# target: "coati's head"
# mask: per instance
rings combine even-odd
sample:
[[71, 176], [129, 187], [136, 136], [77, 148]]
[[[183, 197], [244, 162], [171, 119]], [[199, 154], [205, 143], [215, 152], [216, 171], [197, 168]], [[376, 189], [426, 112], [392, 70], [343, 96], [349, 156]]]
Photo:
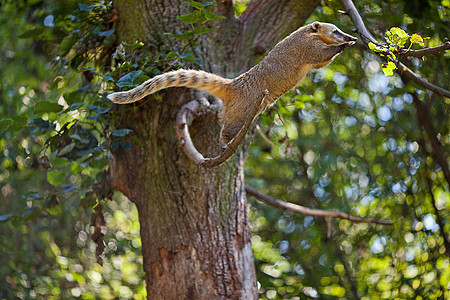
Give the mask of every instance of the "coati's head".
[[339, 54], [347, 47], [355, 44], [356, 38], [343, 32], [333, 24], [317, 22], [314, 22], [304, 27], [308, 38], [312, 38], [311, 45], [312, 51], [310, 56], [311, 62], [314, 68], [320, 68], [329, 64]]

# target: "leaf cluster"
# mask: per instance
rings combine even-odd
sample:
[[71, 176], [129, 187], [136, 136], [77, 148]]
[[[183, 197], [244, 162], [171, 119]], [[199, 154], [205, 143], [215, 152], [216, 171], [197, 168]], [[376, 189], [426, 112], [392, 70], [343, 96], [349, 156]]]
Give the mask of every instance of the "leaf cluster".
[[413, 45], [417, 44], [424, 48], [424, 39], [430, 39], [428, 38], [423, 38], [419, 34], [415, 33], [411, 35], [407, 33], [402, 29], [398, 27], [392, 27], [391, 29], [385, 32], [385, 37], [386, 45], [377, 45], [371, 42], [368, 45], [370, 49], [377, 53], [382, 57], [387, 57], [388, 62], [382, 65], [382, 69], [386, 77], [387, 76], [392, 76], [394, 71], [397, 67], [395, 63], [397, 59], [396, 53], [403, 50], [405, 45], [409, 40], [409, 45], [407, 49], [401, 53], [407, 53]]

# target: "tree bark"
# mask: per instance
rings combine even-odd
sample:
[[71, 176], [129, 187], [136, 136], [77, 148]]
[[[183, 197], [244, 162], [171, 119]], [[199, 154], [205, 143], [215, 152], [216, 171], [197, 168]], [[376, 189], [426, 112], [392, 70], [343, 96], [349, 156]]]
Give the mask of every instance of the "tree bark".
[[[133, 130], [131, 135], [132, 147], [128, 150], [120, 148], [113, 153], [113, 160], [110, 166], [112, 186], [123, 193], [137, 205], [140, 221], [144, 270], [146, 277], [148, 299], [257, 299], [257, 288], [250, 237], [244, 181], [245, 144], [222, 166], [210, 169], [198, 167], [191, 163], [177, 143], [175, 127], [176, 116], [182, 105], [192, 100], [192, 91], [180, 87], [161, 91], [162, 101], [151, 96], [134, 106], [119, 106], [117, 128], [128, 128]], [[255, 26], [255, 21], [262, 22], [257, 6], [238, 19], [234, 18], [233, 1], [223, 0], [210, 8], [219, 14], [227, 16], [226, 20], [210, 23], [218, 29], [213, 33], [201, 38], [198, 56], [202, 59], [202, 69], [228, 77], [233, 77], [254, 65], [260, 40], [270, 46], [285, 36], [281, 35], [294, 30], [307, 18], [317, 4], [318, 0], [286, 1], [254, 1], [249, 5], [275, 8], [279, 5], [279, 16], [258, 30]], [[191, 7], [183, 4], [183, 0], [115, 0], [114, 7], [119, 11], [120, 21], [117, 29], [119, 41], [133, 42], [138, 39], [148, 45], [149, 55], [166, 48], [179, 50], [180, 46], [172, 39], [165, 36], [165, 32], [174, 33], [188, 28], [175, 17], [191, 12]], [[215, 115], [209, 114], [194, 121], [190, 130], [194, 143], [205, 157], [215, 157], [219, 152], [219, 136], [220, 126]], [[291, 17], [292, 11], [284, 9], [289, 6], [303, 8], [296, 17]], [[287, 15], [296, 22], [283, 22]], [[266, 34], [261, 35], [261, 29], [267, 29]], [[242, 55], [239, 49], [245, 49]]]

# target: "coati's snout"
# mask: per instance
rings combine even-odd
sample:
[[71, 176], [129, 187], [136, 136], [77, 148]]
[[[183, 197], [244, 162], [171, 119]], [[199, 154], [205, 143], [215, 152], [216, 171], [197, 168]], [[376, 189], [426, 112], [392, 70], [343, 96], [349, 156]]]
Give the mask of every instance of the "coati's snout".
[[353, 45], [357, 39], [357, 38], [354, 37], [343, 32], [338, 29], [335, 29], [332, 34], [336, 36], [336, 40], [349, 45]]
[[316, 22], [313, 23], [306, 26], [306, 32], [310, 37], [313, 42], [310, 43], [311, 47], [314, 51], [309, 60], [313, 67], [314, 68], [320, 68], [326, 66], [331, 62], [345, 49], [349, 46], [354, 45], [357, 38], [345, 33], [333, 24]]
[[315, 22], [310, 24], [311, 28], [311, 32], [313, 36], [315, 36], [321, 40], [326, 44], [331, 45], [341, 45], [346, 44], [344, 45], [349, 46], [354, 45], [357, 38], [343, 32], [339, 28], [332, 24], [326, 23]]

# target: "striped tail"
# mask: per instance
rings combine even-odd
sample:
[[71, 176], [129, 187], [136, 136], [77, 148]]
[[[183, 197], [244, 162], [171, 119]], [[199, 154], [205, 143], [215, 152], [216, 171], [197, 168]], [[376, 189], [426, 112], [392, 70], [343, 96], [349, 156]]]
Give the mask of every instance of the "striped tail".
[[226, 79], [214, 74], [202, 71], [181, 69], [162, 74], [146, 81], [139, 86], [128, 91], [109, 94], [107, 98], [113, 102], [123, 104], [135, 102], [157, 91], [171, 87], [187, 87], [196, 89], [207, 92], [212, 95], [220, 98], [228, 100], [230, 92], [229, 91], [229, 85], [232, 80], [230, 79]]

